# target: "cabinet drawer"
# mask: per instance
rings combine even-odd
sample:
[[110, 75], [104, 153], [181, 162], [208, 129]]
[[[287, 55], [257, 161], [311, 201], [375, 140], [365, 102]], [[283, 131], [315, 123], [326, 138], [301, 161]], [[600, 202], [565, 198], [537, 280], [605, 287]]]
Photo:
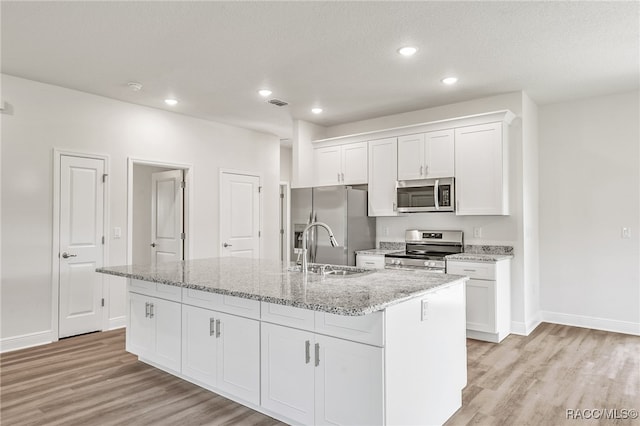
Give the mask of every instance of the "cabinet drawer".
[[256, 300], [246, 299], [238, 297], [211, 292], [187, 288], [182, 288], [182, 300], [184, 304], [200, 307], [250, 318], [259, 319], [260, 315], [260, 302]]
[[323, 312], [315, 312], [315, 331], [322, 334], [377, 346], [384, 347], [384, 326], [384, 313], [382, 311], [362, 316], [349, 316], [339, 315]]
[[152, 296], [168, 300], [180, 302], [181, 300], [181, 287], [170, 285], [134, 279], [129, 279], [128, 286], [129, 291], [150, 296]]
[[447, 261], [447, 274], [466, 275], [473, 279], [496, 280], [496, 264], [494, 263], [468, 262], [454, 261]]
[[385, 265], [385, 259], [384, 255], [374, 255], [358, 254], [356, 257], [356, 266], [360, 267], [369, 268], [384, 269]]
[[314, 327], [314, 311], [295, 307], [265, 302], [261, 302], [261, 320], [277, 324], [284, 325], [305, 330], [313, 331]]

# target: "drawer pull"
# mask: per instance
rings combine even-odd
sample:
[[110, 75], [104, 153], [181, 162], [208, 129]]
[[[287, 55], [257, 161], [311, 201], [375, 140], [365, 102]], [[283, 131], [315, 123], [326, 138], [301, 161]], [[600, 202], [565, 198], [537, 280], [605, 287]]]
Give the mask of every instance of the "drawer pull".
[[463, 271], [468, 272], [476, 272], [476, 270], [474, 269], [463, 269]]

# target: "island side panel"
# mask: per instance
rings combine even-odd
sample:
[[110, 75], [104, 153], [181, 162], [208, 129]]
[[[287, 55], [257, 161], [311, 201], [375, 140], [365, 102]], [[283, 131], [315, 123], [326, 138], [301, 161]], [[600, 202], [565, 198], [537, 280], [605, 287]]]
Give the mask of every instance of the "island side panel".
[[[459, 280], [453, 284], [390, 307], [386, 309], [386, 347], [385, 366], [386, 388], [386, 425], [413, 424], [435, 425], [444, 423], [461, 405], [461, 392], [467, 381], [465, 299], [465, 280]], [[427, 305], [423, 315], [423, 303]]]

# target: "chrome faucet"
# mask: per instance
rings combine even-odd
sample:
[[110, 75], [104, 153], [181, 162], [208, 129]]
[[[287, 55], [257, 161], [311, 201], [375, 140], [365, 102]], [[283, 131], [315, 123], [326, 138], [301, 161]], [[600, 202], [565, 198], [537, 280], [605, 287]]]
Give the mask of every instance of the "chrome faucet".
[[307, 274], [308, 267], [307, 254], [307, 233], [309, 229], [315, 226], [319, 226], [323, 227], [328, 231], [330, 243], [332, 247], [338, 247], [339, 245], [335, 238], [331, 229], [328, 225], [322, 222], [313, 222], [307, 225], [302, 234], [302, 267], [301, 269], [303, 274]]

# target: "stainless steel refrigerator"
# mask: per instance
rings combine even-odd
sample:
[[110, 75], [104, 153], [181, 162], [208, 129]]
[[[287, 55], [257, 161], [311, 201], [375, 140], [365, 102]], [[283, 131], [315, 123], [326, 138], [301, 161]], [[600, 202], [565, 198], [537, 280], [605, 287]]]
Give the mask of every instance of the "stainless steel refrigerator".
[[324, 263], [355, 266], [355, 250], [375, 248], [375, 218], [367, 216], [367, 190], [349, 186], [333, 186], [325, 187], [293, 189], [291, 193], [291, 210], [292, 250], [291, 261], [301, 260], [302, 234], [305, 227], [312, 221], [324, 222], [331, 228], [338, 243], [339, 247], [331, 247], [326, 229], [319, 227], [314, 227], [309, 230], [307, 242], [309, 261], [316, 263]]

